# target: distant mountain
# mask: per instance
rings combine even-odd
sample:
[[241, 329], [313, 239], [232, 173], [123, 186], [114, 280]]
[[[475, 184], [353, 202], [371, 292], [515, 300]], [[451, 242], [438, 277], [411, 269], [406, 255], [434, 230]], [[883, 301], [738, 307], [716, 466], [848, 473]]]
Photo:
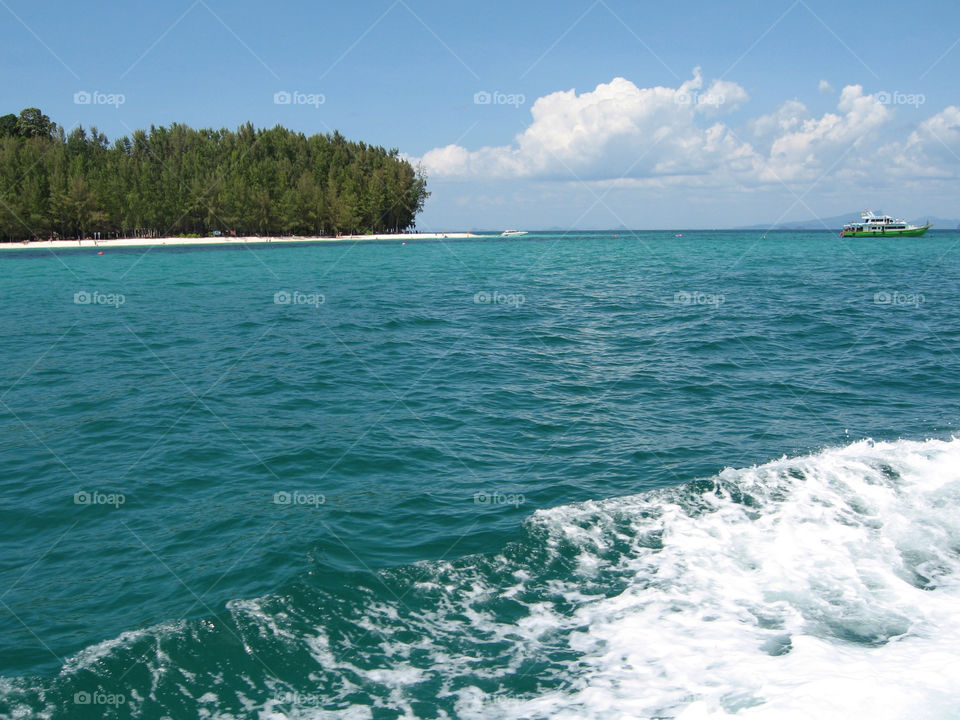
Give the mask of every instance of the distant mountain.
[[842, 225], [859, 216], [859, 211], [838, 216], [800, 221], [781, 222], [773, 224], [769, 223], [758, 224], [735, 228], [739, 230], [814, 230], [839, 229]]
[[[859, 218], [860, 210], [841, 215], [800, 221], [784, 222], [773, 224], [759, 224], [735, 228], [739, 230], [838, 230], [846, 223]], [[932, 216], [924, 216], [917, 218], [907, 218], [908, 222], [912, 224], [921, 225], [928, 221], [937, 229], [956, 229], [960, 223], [960, 219], [954, 218], [943, 218]], [[884, 214], [877, 209], [876, 214]]]
[[932, 216], [910, 220], [911, 224], [916, 224], [921, 225], [928, 221], [932, 223], [934, 229], [946, 230], [947, 229], [952, 230], [960, 228], [960, 219], [955, 218], [949, 219]]

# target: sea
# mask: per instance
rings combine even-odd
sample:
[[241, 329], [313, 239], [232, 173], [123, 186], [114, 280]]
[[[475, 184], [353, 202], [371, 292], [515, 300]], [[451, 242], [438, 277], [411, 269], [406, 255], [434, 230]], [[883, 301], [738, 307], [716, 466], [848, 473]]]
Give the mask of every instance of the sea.
[[960, 233], [934, 230], [921, 239], [840, 239], [828, 232], [629, 231], [532, 233], [514, 238], [0, 252], [0, 719], [442, 719], [960, 718]]

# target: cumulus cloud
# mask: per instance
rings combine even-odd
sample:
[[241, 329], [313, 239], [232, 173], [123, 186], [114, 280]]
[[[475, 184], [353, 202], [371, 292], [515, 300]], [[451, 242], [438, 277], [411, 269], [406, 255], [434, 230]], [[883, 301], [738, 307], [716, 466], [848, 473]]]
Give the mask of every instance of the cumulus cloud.
[[806, 105], [798, 100], [791, 100], [784, 103], [773, 112], [756, 118], [750, 121], [748, 125], [754, 139], [761, 145], [765, 144], [767, 151], [775, 139], [789, 133], [796, 132], [804, 122], [810, 119], [810, 114]]
[[[738, 109], [750, 99], [747, 93], [740, 85], [729, 81], [715, 80], [706, 91], [698, 99], [697, 110], [707, 115], [714, 115], [724, 112], [728, 112]], [[699, 68], [696, 73], [699, 77]]]
[[537, 99], [531, 108], [532, 124], [509, 146], [487, 147], [472, 151], [453, 145], [429, 151], [421, 159], [432, 176], [532, 177], [571, 176], [594, 179], [706, 172], [708, 168], [749, 161], [750, 150], [719, 123], [703, 128], [697, 118], [714, 116], [738, 108], [749, 99], [745, 89], [729, 81], [716, 81], [706, 88], [698, 67], [691, 78], [676, 88], [659, 87], [641, 88], [621, 76], [578, 95], [574, 89], [553, 93]]
[[818, 87], [819, 93], [823, 95], [830, 95], [834, 93], [834, 89], [830, 83], [824, 79], [820, 79]]
[[706, 83], [698, 67], [691, 78], [676, 87], [641, 88], [621, 76], [579, 94], [573, 89], [552, 93], [536, 100], [531, 107], [531, 124], [508, 145], [468, 149], [455, 144], [430, 150], [421, 159], [431, 177], [438, 179], [496, 179], [511, 178], [581, 180], [605, 184], [682, 185], [745, 185], [811, 182], [828, 174], [852, 181], [898, 171], [934, 175], [947, 165], [954, 175], [960, 163], [960, 108], [950, 107], [921, 123], [908, 137], [898, 141], [883, 135], [892, 125], [895, 109], [857, 84], [841, 89], [835, 110], [815, 117], [800, 100], [788, 100], [771, 113], [743, 121], [744, 129], [737, 133], [718, 118], [740, 108], [750, 100], [745, 89], [726, 79]]
[[903, 143], [892, 143], [884, 148], [883, 153], [891, 158], [892, 163], [905, 176], [936, 178], [955, 177], [960, 167], [960, 107], [950, 106], [920, 123]]
[[[872, 95], [865, 95], [860, 84], [843, 88], [837, 108], [841, 113], [826, 113], [819, 118], [784, 120], [784, 132], [772, 142], [765, 169], [760, 178], [766, 180], [794, 181], [812, 177], [832, 168], [846, 168], [859, 159], [855, 147], [868, 145], [875, 137], [875, 132], [890, 119], [891, 110]], [[843, 164], [849, 154], [850, 162]]]

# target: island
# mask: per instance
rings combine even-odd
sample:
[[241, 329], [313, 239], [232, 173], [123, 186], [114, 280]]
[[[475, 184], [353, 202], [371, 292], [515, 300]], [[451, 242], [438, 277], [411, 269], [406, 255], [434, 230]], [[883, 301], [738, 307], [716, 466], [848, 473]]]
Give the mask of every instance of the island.
[[0, 116], [0, 242], [10, 243], [132, 239], [142, 242], [164, 238], [209, 238], [213, 241], [235, 238], [333, 237], [401, 234], [412, 229], [428, 195], [425, 174], [393, 149], [348, 140], [339, 133], [306, 135], [278, 126], [260, 130], [247, 123], [234, 130], [194, 129], [179, 123], [134, 132], [111, 143], [97, 128], [76, 127], [68, 133], [37, 108], [26, 108], [19, 113]]

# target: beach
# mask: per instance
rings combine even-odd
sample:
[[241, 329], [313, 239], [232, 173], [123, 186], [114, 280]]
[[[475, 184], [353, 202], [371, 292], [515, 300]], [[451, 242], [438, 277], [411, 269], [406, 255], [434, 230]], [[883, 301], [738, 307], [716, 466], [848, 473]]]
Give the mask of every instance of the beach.
[[195, 238], [177, 237], [98, 239], [29, 241], [8, 243], [0, 243], [0, 250], [75, 249], [166, 246], [245, 245], [255, 244], [278, 243], [354, 242], [363, 241], [446, 239], [462, 239], [484, 237], [470, 232], [432, 232], [428, 233], [408, 233], [328, 236], [247, 236], [239, 237], [211, 236]]

